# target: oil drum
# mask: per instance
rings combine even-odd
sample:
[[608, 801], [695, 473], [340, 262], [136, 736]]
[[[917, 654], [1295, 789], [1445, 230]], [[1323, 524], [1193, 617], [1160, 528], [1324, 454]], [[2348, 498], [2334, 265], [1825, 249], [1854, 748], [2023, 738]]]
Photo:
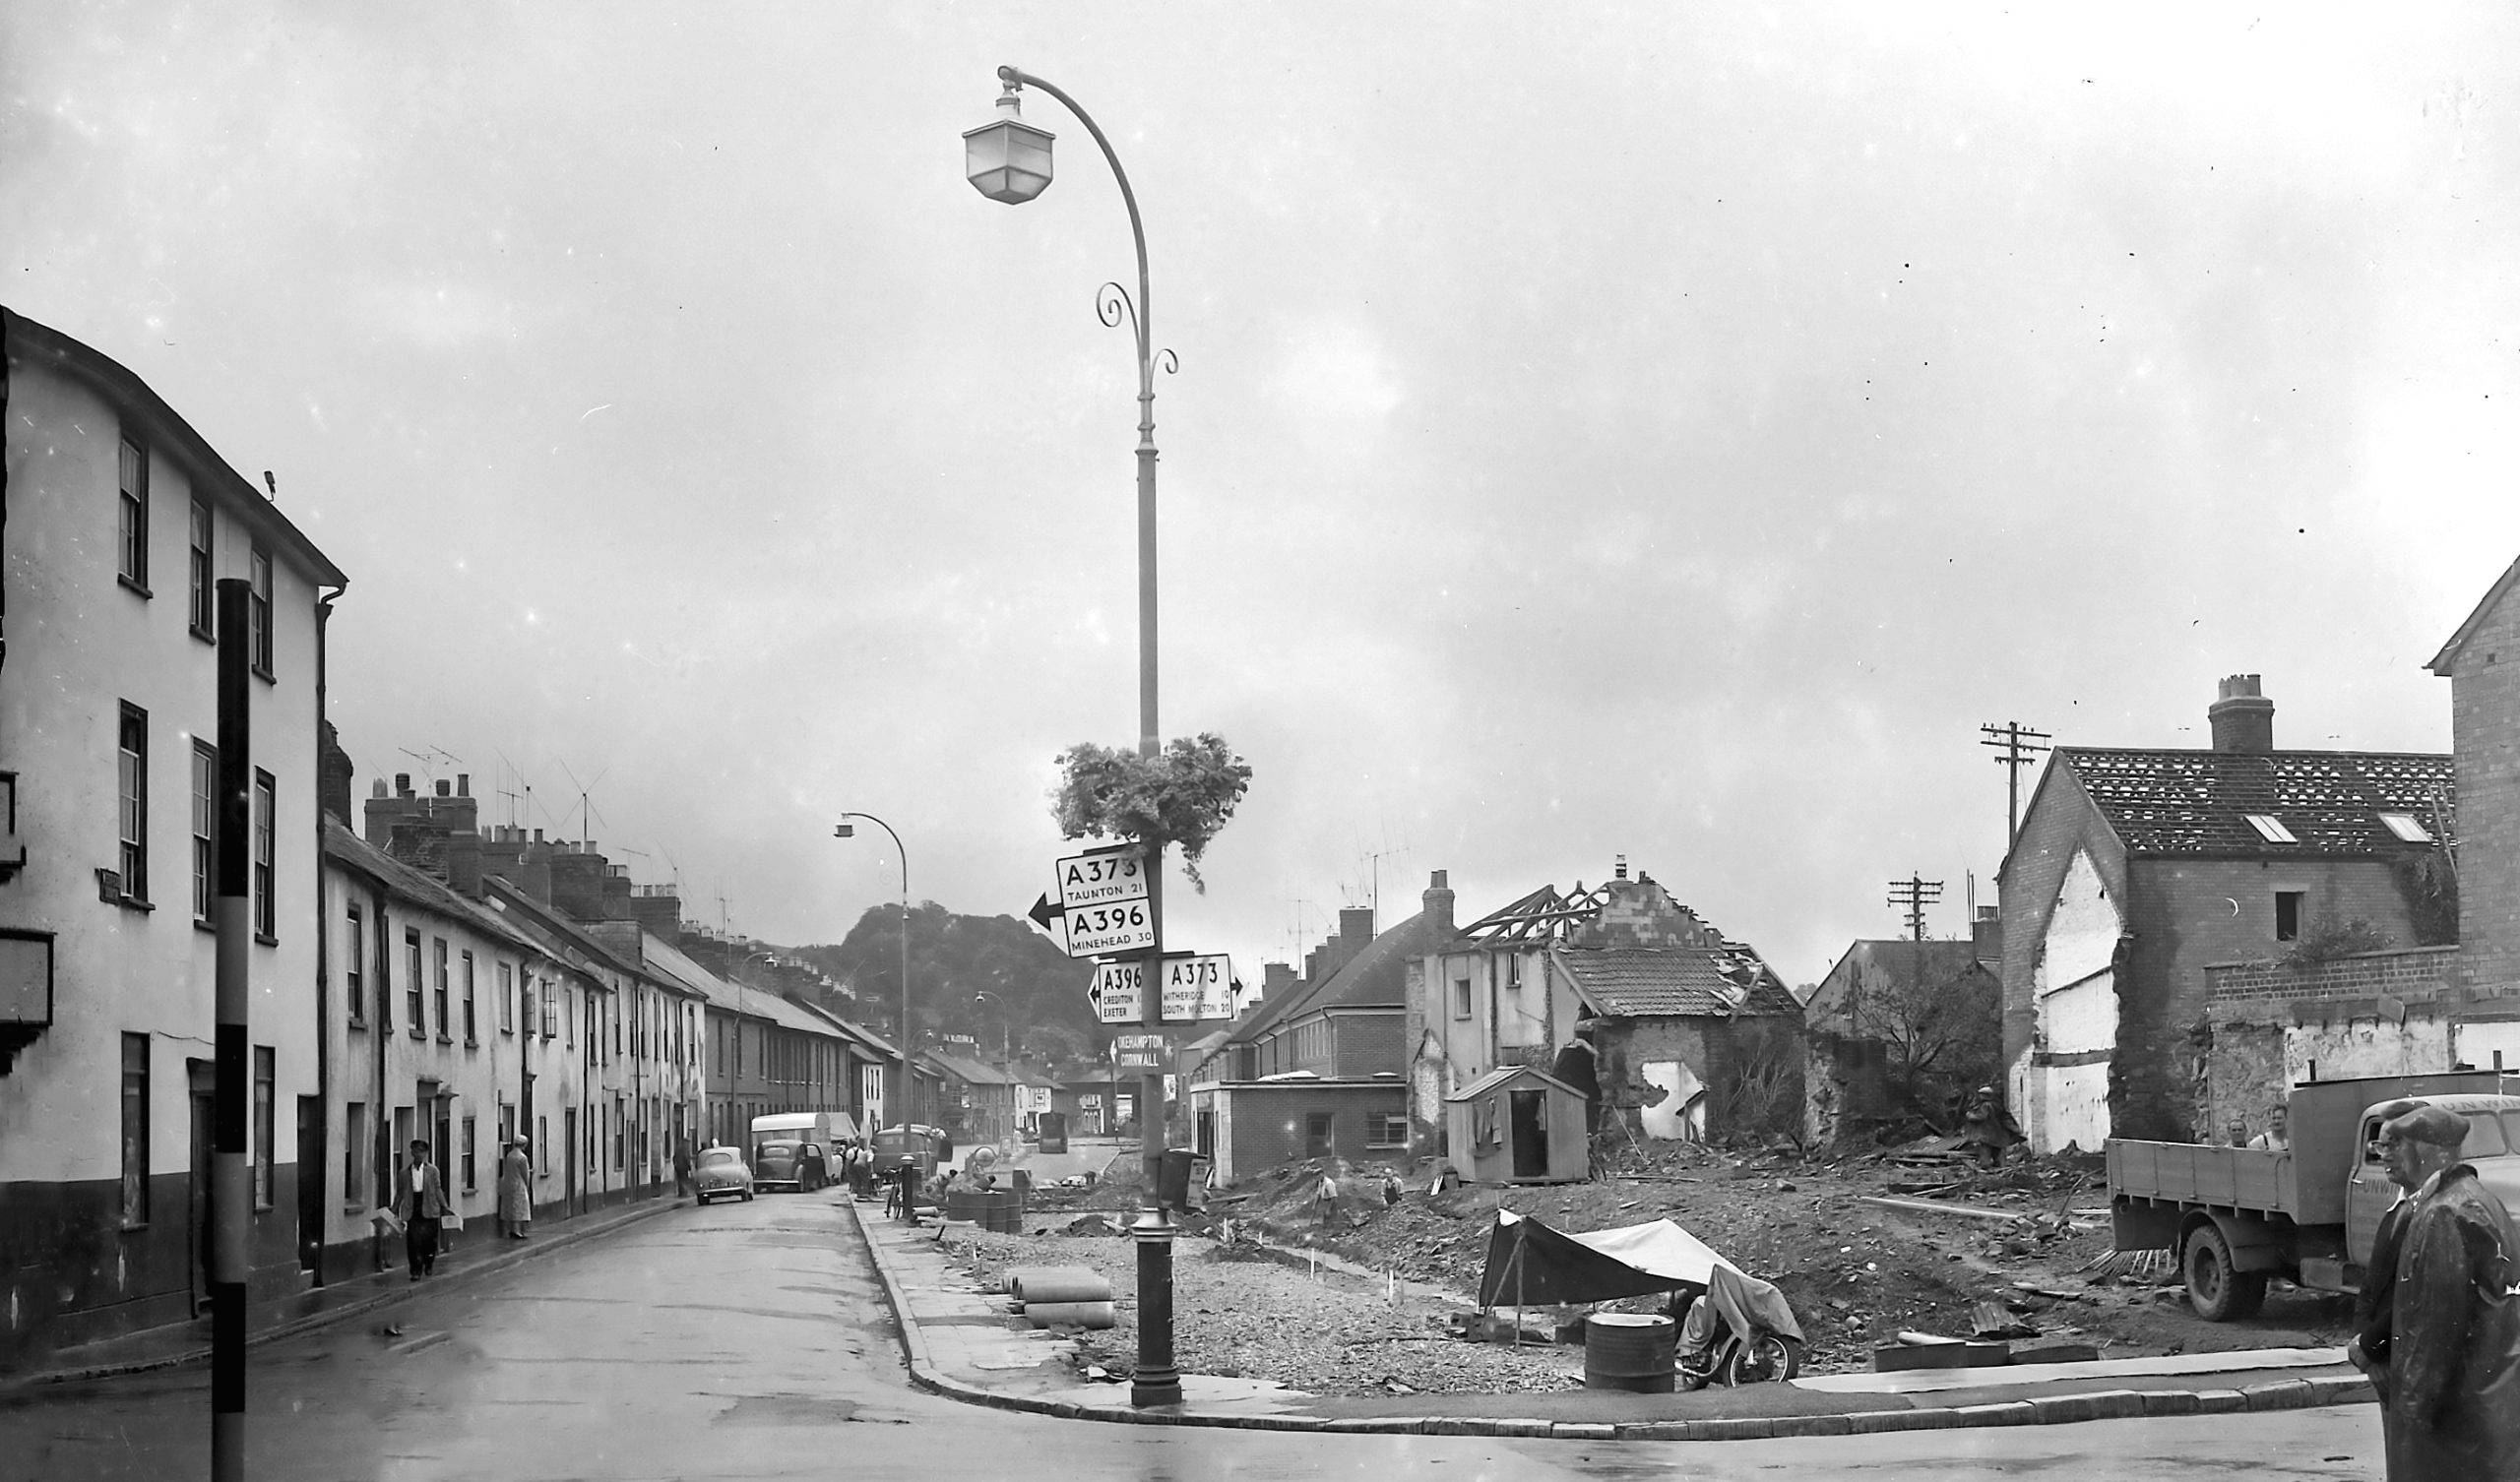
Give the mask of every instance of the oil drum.
[[1673, 1392], [1676, 1327], [1669, 1316], [1619, 1313], [1595, 1313], [1587, 1320], [1585, 1339], [1585, 1388], [1657, 1393]]

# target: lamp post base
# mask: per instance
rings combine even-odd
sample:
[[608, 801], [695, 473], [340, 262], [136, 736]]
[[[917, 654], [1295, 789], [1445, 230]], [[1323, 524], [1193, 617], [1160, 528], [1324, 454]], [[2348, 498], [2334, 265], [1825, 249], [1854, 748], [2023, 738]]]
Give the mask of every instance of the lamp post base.
[[1183, 1392], [1173, 1351], [1173, 1244], [1176, 1232], [1159, 1199], [1132, 1223], [1132, 1235], [1136, 1243], [1138, 1283], [1138, 1364], [1131, 1388], [1131, 1405], [1141, 1408], [1183, 1403]]

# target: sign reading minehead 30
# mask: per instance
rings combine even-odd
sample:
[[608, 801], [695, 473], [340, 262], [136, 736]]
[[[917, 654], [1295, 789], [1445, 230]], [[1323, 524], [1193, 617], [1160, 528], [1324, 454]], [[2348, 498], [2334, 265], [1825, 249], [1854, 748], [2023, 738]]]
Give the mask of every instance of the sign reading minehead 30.
[[1057, 861], [1054, 871], [1058, 899], [1043, 895], [1028, 915], [1046, 932], [1059, 939], [1068, 957], [1086, 957], [1141, 951], [1155, 946], [1156, 931], [1149, 899], [1149, 881], [1143, 855], [1136, 847], [1123, 845], [1091, 851]]

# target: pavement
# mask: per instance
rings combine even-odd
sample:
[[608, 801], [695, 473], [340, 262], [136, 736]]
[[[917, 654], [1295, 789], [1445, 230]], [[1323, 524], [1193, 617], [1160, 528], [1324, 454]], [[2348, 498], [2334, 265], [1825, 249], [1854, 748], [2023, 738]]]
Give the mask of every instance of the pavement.
[[985, 1292], [952, 1258], [958, 1227], [887, 1220], [875, 1204], [848, 1207], [864, 1239], [897, 1321], [913, 1382], [938, 1394], [995, 1408], [1115, 1423], [1354, 1433], [1389, 1433], [1603, 1440], [1748, 1440], [2283, 1410], [2372, 1401], [2374, 1391], [2338, 1349], [2278, 1349], [1993, 1368], [1811, 1376], [1789, 1383], [1666, 1394], [1591, 1389], [1506, 1394], [1418, 1394], [1396, 1397], [1324, 1396], [1264, 1381], [1184, 1374], [1182, 1404], [1135, 1409], [1126, 1384], [1087, 1382], [1069, 1362], [1074, 1343], [1030, 1328], [1004, 1295]]
[[[527, 1240], [502, 1239], [487, 1216], [458, 1234], [454, 1246], [440, 1250], [435, 1272], [415, 1283], [400, 1266], [401, 1240], [391, 1240], [393, 1268], [344, 1279], [283, 1299], [255, 1304], [248, 1311], [250, 1348], [401, 1305], [470, 1277], [502, 1270], [584, 1241], [597, 1238], [691, 1201], [662, 1196], [567, 1219], [536, 1218]], [[203, 1318], [54, 1350], [37, 1367], [0, 1376], [0, 1389], [112, 1378], [207, 1362], [211, 1356], [210, 1322]], [[441, 1333], [413, 1335], [413, 1345], [445, 1340]]]

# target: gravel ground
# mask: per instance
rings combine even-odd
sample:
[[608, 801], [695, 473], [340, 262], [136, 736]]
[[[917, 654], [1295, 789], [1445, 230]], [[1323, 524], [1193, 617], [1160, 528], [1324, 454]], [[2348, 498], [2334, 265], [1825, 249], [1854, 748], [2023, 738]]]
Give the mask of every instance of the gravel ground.
[[[1214, 1242], [1184, 1239], [1175, 1246], [1175, 1364], [1186, 1373], [1263, 1378], [1314, 1393], [1512, 1392], [1582, 1388], [1581, 1348], [1474, 1343], [1452, 1336], [1444, 1322], [1454, 1305], [1403, 1292], [1395, 1303], [1384, 1283], [1324, 1269], [1318, 1277], [1269, 1259], [1223, 1255]], [[1099, 1270], [1112, 1282], [1120, 1324], [1113, 1329], [1082, 1333], [1079, 1359], [1124, 1377], [1135, 1368], [1135, 1250], [1126, 1238], [983, 1235], [965, 1252], [964, 1264], [993, 1287], [1009, 1266], [1077, 1265]]]

